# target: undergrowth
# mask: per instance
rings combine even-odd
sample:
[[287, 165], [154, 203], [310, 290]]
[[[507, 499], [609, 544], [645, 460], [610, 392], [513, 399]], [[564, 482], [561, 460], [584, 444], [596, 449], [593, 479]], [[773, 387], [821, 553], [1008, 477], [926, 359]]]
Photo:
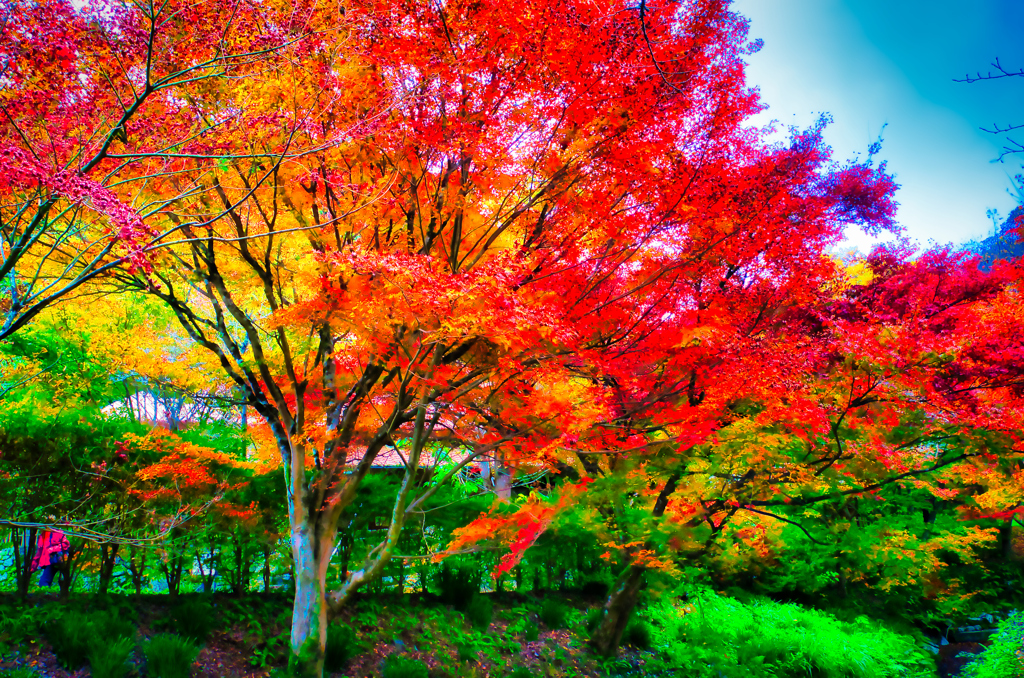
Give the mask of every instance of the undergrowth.
[[144, 646], [149, 678], [188, 678], [191, 673], [191, 666], [198, 656], [200, 649], [196, 644], [189, 639], [168, 633], [162, 633], [153, 636]]
[[90, 658], [91, 654], [101, 657], [98, 661], [106, 667], [108, 659], [102, 652], [125, 639], [133, 642], [136, 631], [134, 623], [112, 611], [107, 611], [89, 614], [74, 611], [70, 611], [54, 618], [46, 626], [46, 635], [60, 664], [68, 669], [73, 670], [83, 666]]
[[328, 626], [325, 654], [325, 669], [329, 672], [341, 671], [348, 662], [359, 650], [357, 634], [351, 627], [341, 624], [332, 624]]
[[540, 614], [540, 618], [549, 629], [556, 630], [565, 628], [570, 610], [569, 606], [563, 601], [557, 598], [549, 597], [544, 600]]
[[130, 637], [121, 637], [110, 642], [97, 644], [91, 648], [88, 654], [91, 678], [124, 678], [129, 668], [128, 663], [129, 658], [134, 648], [134, 640]]
[[214, 626], [215, 622], [212, 606], [200, 597], [185, 599], [175, 607], [172, 614], [178, 634], [184, 637], [192, 639], [201, 644], [205, 642]]
[[422, 661], [397, 655], [389, 655], [384, 663], [383, 674], [383, 678], [428, 678], [428, 667]]
[[4, 671], [0, 671], [0, 678], [40, 678], [39, 674], [33, 669], [29, 667], [16, 667], [18, 668], [9, 669]]
[[923, 678], [935, 676], [934, 662], [909, 636], [898, 634], [862, 616], [852, 623], [841, 622], [826, 613], [763, 599], [755, 599], [746, 604], [710, 593], [703, 593], [693, 605], [683, 606], [674, 601], [664, 601], [649, 608], [648, 616], [660, 625], [651, 628], [651, 643], [661, 650], [661, 661], [666, 672], [682, 672], [695, 678]]
[[1001, 622], [990, 646], [960, 672], [960, 678], [1024, 678], [1024, 613], [1017, 611]]

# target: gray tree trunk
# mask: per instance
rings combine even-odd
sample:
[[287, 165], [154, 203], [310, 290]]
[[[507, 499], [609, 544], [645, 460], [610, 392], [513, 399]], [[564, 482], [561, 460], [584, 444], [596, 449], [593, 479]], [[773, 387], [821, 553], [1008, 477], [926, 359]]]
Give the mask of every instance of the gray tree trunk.
[[291, 633], [291, 654], [289, 660], [289, 675], [298, 678], [321, 678], [323, 671], [329, 610], [325, 590], [326, 573], [333, 547], [333, 538], [317, 537], [318, 530], [316, 524], [293, 527], [291, 539], [294, 566], [294, 581], [295, 589]]
[[594, 649], [603, 656], [614, 655], [620, 644], [622, 635], [628, 623], [642, 587], [646, 568], [638, 565], [630, 565], [612, 587], [603, 609], [601, 622], [590, 641]]

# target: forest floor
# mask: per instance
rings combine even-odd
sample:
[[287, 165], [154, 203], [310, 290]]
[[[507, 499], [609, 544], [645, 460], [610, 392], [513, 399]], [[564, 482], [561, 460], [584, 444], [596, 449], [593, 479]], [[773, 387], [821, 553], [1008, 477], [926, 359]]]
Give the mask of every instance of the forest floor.
[[[463, 614], [429, 596], [365, 596], [334, 622], [354, 630], [354, 642], [326, 675], [332, 678], [380, 678], [385, 660], [396, 653], [426, 663], [430, 678], [501, 678], [523, 668], [532, 676], [559, 678], [645, 675], [644, 666], [653, 656], [652, 652], [625, 645], [614, 663], [603, 663], [586, 648], [585, 620], [588, 610], [597, 606], [601, 600], [579, 595], [556, 594], [567, 612], [561, 623], [545, 624], [542, 600], [531, 596], [493, 595], [493, 615], [487, 628], [471, 624]], [[291, 603], [284, 594], [235, 596], [217, 593], [202, 599], [209, 601], [208, 618], [198, 622], [210, 627], [192, 672], [192, 678], [269, 678], [277, 675], [286, 658]], [[15, 667], [29, 667], [44, 678], [85, 678], [91, 675], [87, 667], [61, 668], [45, 635], [22, 624], [20, 635], [9, 610], [30, 609], [37, 620], [52, 619], [68, 608], [89, 611], [112, 604], [97, 602], [94, 596], [76, 596], [65, 606], [50, 594], [30, 595], [29, 608], [0, 593], [0, 677]], [[138, 597], [116, 597], [111, 609], [136, 623], [140, 640], [160, 632], [175, 631], [174, 601], [164, 594]], [[945, 645], [936, 660], [939, 678], [955, 678], [965, 660], [956, 656], [961, 652], [979, 652], [983, 647], [975, 643]], [[141, 644], [131, 657], [127, 678], [146, 675]]]
[[[386, 657], [396, 654], [425, 662], [432, 678], [501, 677], [522, 666], [533, 675], [554, 678], [605, 676], [606, 672], [586, 647], [585, 638], [566, 628], [550, 628], [536, 621], [541, 605], [536, 599], [505, 594], [494, 601], [493, 616], [485, 631], [475, 627], [460, 613], [430, 597], [406, 596], [400, 601], [394, 596], [365, 597], [334, 621], [355, 630], [357, 641], [342, 665], [324, 674], [333, 678], [378, 678]], [[284, 595], [234, 597], [215, 593], [211, 598], [214, 622], [192, 671], [192, 678], [262, 678], [271, 676], [285, 663], [291, 604]], [[44, 633], [16, 639], [0, 625], [0, 673], [18, 667], [30, 667], [45, 678], [85, 678], [90, 675], [88, 667], [69, 669], [60, 666]], [[168, 596], [126, 597], [118, 612], [134, 619], [141, 639], [173, 629], [173, 604]], [[597, 602], [568, 595], [566, 626], [578, 626], [583, 611]], [[616, 661], [617, 667], [641, 669], [645, 653], [626, 646]], [[38, 609], [61, 609], [55, 595], [34, 594], [28, 601]], [[144, 675], [144, 656], [140, 646], [132, 656], [128, 677]], [[69, 607], [85, 610], [95, 609], [83, 599], [70, 602]], [[15, 605], [13, 597], [6, 601], [0, 595], [0, 609]], [[536, 638], [525, 628], [533, 626]]]

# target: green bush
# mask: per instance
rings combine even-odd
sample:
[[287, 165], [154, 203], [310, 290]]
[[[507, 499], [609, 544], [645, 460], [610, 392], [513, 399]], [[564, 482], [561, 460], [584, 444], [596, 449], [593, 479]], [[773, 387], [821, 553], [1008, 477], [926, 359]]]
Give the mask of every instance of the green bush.
[[512, 670], [508, 675], [507, 673], [507, 678], [535, 678], [536, 673], [524, 667], [519, 667]]
[[540, 619], [551, 629], [561, 629], [566, 627], [566, 619], [570, 610], [569, 606], [563, 601], [553, 598], [549, 598], [544, 601], [540, 614]]
[[192, 665], [198, 656], [200, 649], [192, 640], [169, 633], [162, 633], [153, 636], [144, 646], [144, 652], [146, 657], [148, 676], [152, 678], [189, 678]]
[[825, 613], [760, 599], [747, 604], [706, 592], [698, 598], [694, 610], [684, 614], [671, 599], [651, 608], [651, 618], [662, 622], [662, 627], [651, 630], [653, 644], [663, 649], [668, 670], [697, 678], [796, 678], [810, 676], [817, 678], [923, 678], [935, 676], [935, 664], [911, 636], [898, 634], [862, 616], [852, 623], [844, 623]]
[[649, 649], [652, 644], [652, 638], [651, 629], [649, 625], [641, 620], [632, 620], [627, 626], [623, 633], [622, 642], [639, 649]]
[[428, 668], [422, 661], [397, 655], [390, 655], [385, 659], [383, 670], [383, 678], [428, 678], [429, 675]]
[[1001, 622], [990, 646], [961, 670], [960, 678], [1018, 678], [1024, 675], [1024, 624], [1024, 612], [1014, 612], [1011, 616]]
[[200, 644], [205, 643], [215, 623], [212, 607], [205, 600], [198, 598], [190, 598], [178, 604], [173, 610], [172, 614], [178, 634], [183, 637], [192, 639]]
[[469, 640], [464, 640], [455, 644], [456, 649], [459, 661], [475, 661], [479, 659], [479, 650], [473, 642]]
[[528, 642], [536, 641], [539, 637], [539, 629], [537, 624], [531, 621], [524, 628], [523, 632], [524, 640]]
[[39, 674], [33, 669], [29, 667], [17, 667], [0, 672], [0, 678], [39, 678]]
[[89, 618], [95, 633], [96, 638], [99, 643], [112, 643], [123, 638], [134, 640], [137, 628], [131, 619], [121, 615], [114, 609], [96, 613]]
[[587, 631], [592, 634], [598, 627], [603, 617], [604, 610], [600, 607], [594, 608], [588, 611], [585, 623]]
[[491, 625], [493, 613], [493, 604], [490, 599], [480, 594], [473, 596], [465, 611], [466, 616], [474, 627], [481, 631], [486, 631]]
[[87, 664], [90, 649], [100, 641], [94, 622], [89, 616], [79, 612], [66, 612], [49, 623], [46, 628], [46, 635], [59, 664], [65, 668], [73, 671]]
[[64, 610], [57, 606], [23, 607], [15, 605], [0, 607], [0, 655], [7, 654], [10, 650], [15, 649], [31, 640], [37, 639], [41, 636], [46, 635], [46, 630], [55, 618], [63, 614]]
[[325, 654], [325, 670], [329, 672], [340, 672], [347, 663], [358, 651], [357, 635], [355, 631], [347, 625], [336, 624], [328, 626]]
[[134, 640], [130, 637], [120, 637], [115, 640], [98, 643], [92, 647], [88, 654], [90, 666], [90, 677], [95, 678], [123, 678], [129, 669], [128, 660], [134, 648]]
[[444, 604], [448, 604], [460, 610], [465, 610], [480, 591], [482, 576], [478, 568], [468, 565], [462, 565], [458, 567], [449, 566], [446, 562], [438, 573], [437, 582], [440, 593], [440, 601]]

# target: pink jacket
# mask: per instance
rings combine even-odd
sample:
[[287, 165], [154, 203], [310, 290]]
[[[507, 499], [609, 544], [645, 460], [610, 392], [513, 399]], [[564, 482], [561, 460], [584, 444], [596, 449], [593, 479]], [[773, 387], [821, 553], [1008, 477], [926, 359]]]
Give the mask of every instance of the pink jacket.
[[36, 549], [31, 562], [30, 572], [60, 562], [62, 553], [67, 552], [70, 548], [70, 543], [66, 536], [61, 531], [42, 531], [38, 538]]

